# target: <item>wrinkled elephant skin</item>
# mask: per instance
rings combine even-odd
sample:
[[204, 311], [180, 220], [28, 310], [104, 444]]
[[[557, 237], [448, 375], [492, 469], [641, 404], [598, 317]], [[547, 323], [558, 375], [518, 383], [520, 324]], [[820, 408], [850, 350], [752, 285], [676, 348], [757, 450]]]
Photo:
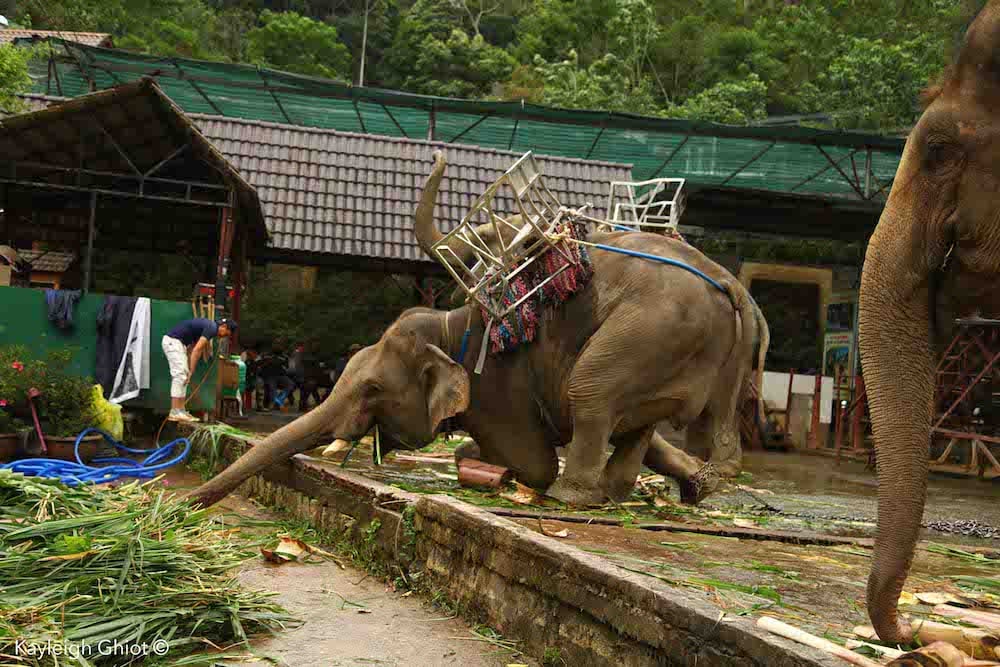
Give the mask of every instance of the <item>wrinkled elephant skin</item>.
[[860, 348], [877, 452], [878, 508], [876, 547], [867, 588], [867, 607], [879, 638], [890, 643], [910, 641], [910, 625], [897, 614], [897, 602], [912, 561], [924, 508], [937, 357], [951, 337], [954, 319], [975, 314], [992, 319], [1000, 315], [1000, 214], [1000, 140], [996, 112], [1000, 99], [1000, 0], [991, 0], [969, 26], [956, 61], [925, 95], [925, 110], [909, 135], [888, 201], [867, 249], [860, 290]]

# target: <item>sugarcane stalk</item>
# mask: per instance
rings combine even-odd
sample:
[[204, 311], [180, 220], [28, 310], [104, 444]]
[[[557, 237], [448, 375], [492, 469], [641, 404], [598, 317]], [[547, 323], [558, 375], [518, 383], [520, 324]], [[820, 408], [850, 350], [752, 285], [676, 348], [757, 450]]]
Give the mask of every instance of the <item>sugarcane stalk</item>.
[[882, 667], [881, 663], [876, 662], [868, 658], [827, 640], [808, 633], [772, 617], [763, 616], [757, 622], [757, 626], [772, 633], [831, 654], [859, 667]]

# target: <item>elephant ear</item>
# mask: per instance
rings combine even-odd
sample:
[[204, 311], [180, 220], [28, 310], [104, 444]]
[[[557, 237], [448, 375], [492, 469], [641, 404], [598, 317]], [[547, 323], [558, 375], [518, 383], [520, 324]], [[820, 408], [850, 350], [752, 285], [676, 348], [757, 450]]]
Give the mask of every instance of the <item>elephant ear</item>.
[[427, 344], [428, 360], [423, 369], [427, 385], [429, 423], [431, 433], [435, 432], [442, 421], [466, 410], [469, 404], [470, 384], [468, 374], [462, 366], [451, 359], [445, 352], [435, 345]]

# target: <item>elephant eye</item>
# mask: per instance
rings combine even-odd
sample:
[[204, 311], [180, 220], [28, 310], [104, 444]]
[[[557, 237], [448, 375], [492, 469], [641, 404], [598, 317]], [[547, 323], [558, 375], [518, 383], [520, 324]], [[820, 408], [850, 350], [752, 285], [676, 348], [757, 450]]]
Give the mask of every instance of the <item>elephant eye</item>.
[[931, 138], [927, 143], [925, 147], [925, 164], [928, 169], [933, 170], [939, 170], [954, 162], [960, 155], [959, 148], [952, 142], [936, 138]]

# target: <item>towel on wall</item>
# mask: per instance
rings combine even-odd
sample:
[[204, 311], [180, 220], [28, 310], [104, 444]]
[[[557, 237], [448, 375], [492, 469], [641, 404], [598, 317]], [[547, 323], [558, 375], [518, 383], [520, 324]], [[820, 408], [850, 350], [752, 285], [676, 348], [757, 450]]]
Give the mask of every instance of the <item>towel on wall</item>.
[[125, 348], [113, 382], [108, 402], [118, 404], [139, 396], [141, 390], [150, 388], [149, 377], [150, 355], [149, 349], [150, 337], [151, 304], [149, 298], [139, 298], [134, 306]]
[[61, 329], [70, 329], [73, 325], [73, 311], [81, 296], [81, 291], [77, 290], [73, 291], [45, 289], [45, 297], [48, 310], [48, 319]]
[[103, 303], [96, 320], [97, 337], [96, 344], [96, 380], [101, 385], [106, 399], [112, 396], [112, 389], [123, 360], [131, 329], [134, 309], [138, 301], [137, 297], [105, 296]]

